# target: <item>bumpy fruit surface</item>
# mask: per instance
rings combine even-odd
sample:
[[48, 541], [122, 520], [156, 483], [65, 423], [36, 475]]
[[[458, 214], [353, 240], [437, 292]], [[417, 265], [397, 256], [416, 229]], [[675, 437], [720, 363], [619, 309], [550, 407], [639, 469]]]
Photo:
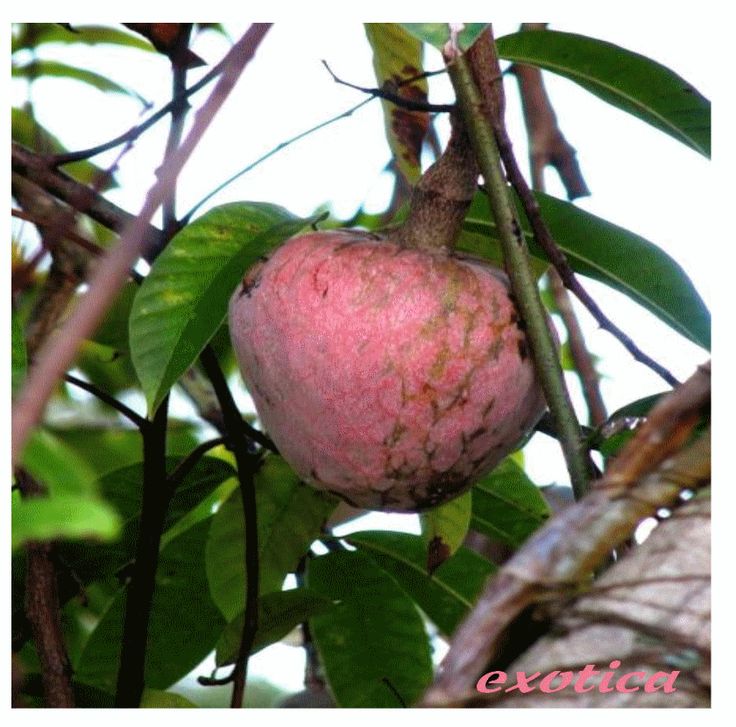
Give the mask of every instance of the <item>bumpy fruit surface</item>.
[[504, 273], [485, 264], [443, 252], [408, 249], [367, 234], [323, 231], [292, 238], [249, 272], [231, 299], [229, 318], [231, 336], [244, 378], [262, 422], [283, 456], [307, 484], [333, 492], [355, 506], [378, 510], [415, 511], [435, 506], [465, 491], [512, 451], [545, 410]]

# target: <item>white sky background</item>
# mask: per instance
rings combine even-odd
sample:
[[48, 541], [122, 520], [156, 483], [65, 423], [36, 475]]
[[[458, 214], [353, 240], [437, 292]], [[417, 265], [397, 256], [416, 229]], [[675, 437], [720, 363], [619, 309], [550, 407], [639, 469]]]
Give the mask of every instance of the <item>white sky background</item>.
[[[575, 149], [592, 196], [575, 202], [581, 207], [641, 235], [665, 249], [685, 270], [710, 307], [717, 239], [703, 232], [703, 221], [715, 212], [712, 191], [715, 182], [709, 161], [672, 138], [625, 113], [616, 110], [569, 81], [545, 73], [545, 81], [562, 130]], [[184, 211], [220, 182], [279, 143], [361, 101], [360, 93], [335, 85], [319, 61], [324, 58], [341, 78], [365, 86], [375, 85], [369, 45], [358, 20], [329, 22], [317, 17], [281, 21], [269, 32], [254, 59], [184, 170], [179, 183], [179, 211]], [[262, 200], [281, 204], [293, 212], [306, 215], [327, 201], [337, 216], [349, 218], [362, 203], [370, 212], [384, 209], [392, 189], [391, 176], [381, 173], [390, 158], [378, 99], [354, 114], [282, 151], [219, 194], [208, 206], [239, 200]], [[552, 23], [551, 27], [607, 40], [648, 56], [674, 70], [710, 98], [715, 91], [713, 44], [708, 17], [672, 18], [666, 25], [633, 21], [623, 13], [611, 20]], [[38, 119], [72, 151], [108, 140], [140, 121], [140, 105], [125, 97], [101, 93], [81, 84], [54, 79], [37, 83], [32, 94]], [[647, 352], [682, 380], [709, 356], [637, 305], [601, 285], [583, 280], [602, 308]], [[81, 46], [43, 50], [39, 54], [94, 69], [139, 92], [158, 106], [170, 97], [170, 67], [166, 58], [108, 46], [103, 52]], [[634, 362], [615, 339], [601, 331], [584, 311], [580, 316], [590, 349], [602, 358], [603, 392], [609, 411], [668, 387], [654, 373]], [[111, 200], [134, 214], [139, 209], [161, 159], [167, 131], [166, 120], [144, 134], [124, 158], [117, 176], [121, 187], [107, 194]], [[557, 444], [538, 434], [528, 453], [529, 473], [540, 484], [567, 479]], [[518, 157], [526, 165], [526, 145], [515, 80], [507, 78], [507, 119]], [[212, 65], [228, 50], [225, 39], [207, 32], [197, 38], [192, 48]], [[300, 657], [287, 671], [283, 655], [277, 655], [264, 668], [291, 688], [299, 689], [301, 675]], [[448, 102], [453, 98], [446, 78], [430, 79], [431, 101]], [[13, 105], [24, 102], [28, 88], [15, 82], [10, 86]], [[547, 178], [548, 192], [565, 198], [554, 171]], [[426, 69], [441, 68], [439, 53], [429, 50], [426, 57]], [[496, 36], [516, 31], [519, 23], [497, 23]], [[247, 26], [246, 22], [226, 24], [235, 39]], [[103, 168], [113, 160], [118, 150], [93, 159]], [[196, 107], [206, 97], [211, 85], [192, 100]], [[190, 74], [190, 83], [201, 76], [200, 70]]]

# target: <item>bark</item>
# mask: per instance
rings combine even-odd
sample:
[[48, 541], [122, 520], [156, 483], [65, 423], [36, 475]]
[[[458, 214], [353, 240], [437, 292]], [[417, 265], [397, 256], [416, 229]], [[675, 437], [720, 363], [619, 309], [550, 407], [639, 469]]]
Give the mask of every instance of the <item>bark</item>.
[[[703, 494], [674, 512], [673, 516], [658, 526], [647, 540], [609, 570], [588, 593], [574, 601], [553, 623], [552, 629], [506, 670], [510, 677], [517, 671], [546, 674], [555, 670], [576, 672], [589, 663], [606, 672], [614, 659], [621, 662], [611, 683], [624, 674], [639, 670], [646, 673], [679, 671], [673, 693], [635, 691], [602, 693], [596, 689], [577, 694], [571, 687], [549, 695], [538, 690], [524, 695], [518, 690], [478, 698], [473, 705], [512, 708], [565, 707], [604, 708], [627, 707], [709, 707], [710, 701], [710, 499]], [[591, 679], [588, 684], [596, 684], [601, 679]]]

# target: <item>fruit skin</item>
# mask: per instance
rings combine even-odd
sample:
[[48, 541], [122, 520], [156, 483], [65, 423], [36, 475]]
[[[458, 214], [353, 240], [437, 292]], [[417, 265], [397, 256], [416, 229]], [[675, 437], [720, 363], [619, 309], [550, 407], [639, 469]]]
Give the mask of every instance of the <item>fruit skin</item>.
[[412, 512], [436, 506], [464, 492], [516, 447], [546, 409], [504, 273], [482, 262], [445, 252], [409, 249], [370, 234], [345, 231], [322, 231], [290, 238], [270, 258], [251, 269], [231, 299], [229, 313], [230, 334], [243, 376], [262, 422], [283, 456], [306, 483], [332, 492], [355, 506], [377, 510]]

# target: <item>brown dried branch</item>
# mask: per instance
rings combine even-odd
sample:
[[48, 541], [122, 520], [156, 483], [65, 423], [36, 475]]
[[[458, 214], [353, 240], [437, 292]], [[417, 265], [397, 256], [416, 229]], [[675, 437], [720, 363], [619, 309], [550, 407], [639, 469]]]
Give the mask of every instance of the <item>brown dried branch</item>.
[[226, 56], [227, 65], [208, 99], [195, 116], [191, 131], [178, 150], [162, 166], [158, 180], [150, 189], [140, 213], [122, 234], [118, 244], [107, 253], [90, 282], [89, 290], [63, 327], [42, 349], [14, 406], [12, 434], [12, 457], [17, 461], [28, 434], [40, 417], [58, 379], [74, 359], [80, 342], [94, 330], [128, 276], [129, 269], [146, 248], [146, 234], [149, 230], [149, 219], [169, 195], [176, 178], [257, 48], [268, 29], [270, 24], [253, 24]]
[[704, 451], [710, 447], [706, 434], [679, 456], [673, 457], [688, 438], [710, 402], [710, 363], [705, 363], [683, 384], [659, 401], [646, 421], [624, 448], [603, 477], [595, 483], [589, 494], [554, 517], [527, 541], [489, 583], [470, 615], [456, 632], [441, 672], [424, 699], [424, 706], [450, 706], [471, 696], [476, 680], [497, 652], [504, 633], [522, 611], [532, 604], [556, 598], [584, 585], [593, 572], [603, 564], [612, 548], [629, 538], [638, 523], [661, 508], [675, 504], [685, 488], [695, 489], [709, 482], [710, 462]]
[[[677, 509], [672, 517], [662, 523], [645, 542], [616, 564], [584, 595], [569, 604], [554, 618], [552, 628], [517, 660], [504, 669], [507, 674], [562, 671], [577, 672], [591, 663], [604, 673], [615, 659], [613, 685], [625, 674], [640, 671], [648, 676], [658, 671], [669, 675], [676, 669], [674, 685], [677, 691], [647, 693], [643, 691], [605, 693], [589, 686], [600, 684], [601, 676], [592, 675], [588, 681], [589, 691], [577, 692], [570, 688], [554, 693], [500, 692], [475, 696], [466, 706], [478, 706], [508, 708], [563, 707], [589, 708], [594, 707], [662, 707], [673, 708], [710, 706], [710, 498], [698, 497]], [[709, 455], [707, 451], [689, 450], [678, 455], [678, 468], [697, 469]], [[683, 457], [691, 457], [694, 461], [683, 463]]]

